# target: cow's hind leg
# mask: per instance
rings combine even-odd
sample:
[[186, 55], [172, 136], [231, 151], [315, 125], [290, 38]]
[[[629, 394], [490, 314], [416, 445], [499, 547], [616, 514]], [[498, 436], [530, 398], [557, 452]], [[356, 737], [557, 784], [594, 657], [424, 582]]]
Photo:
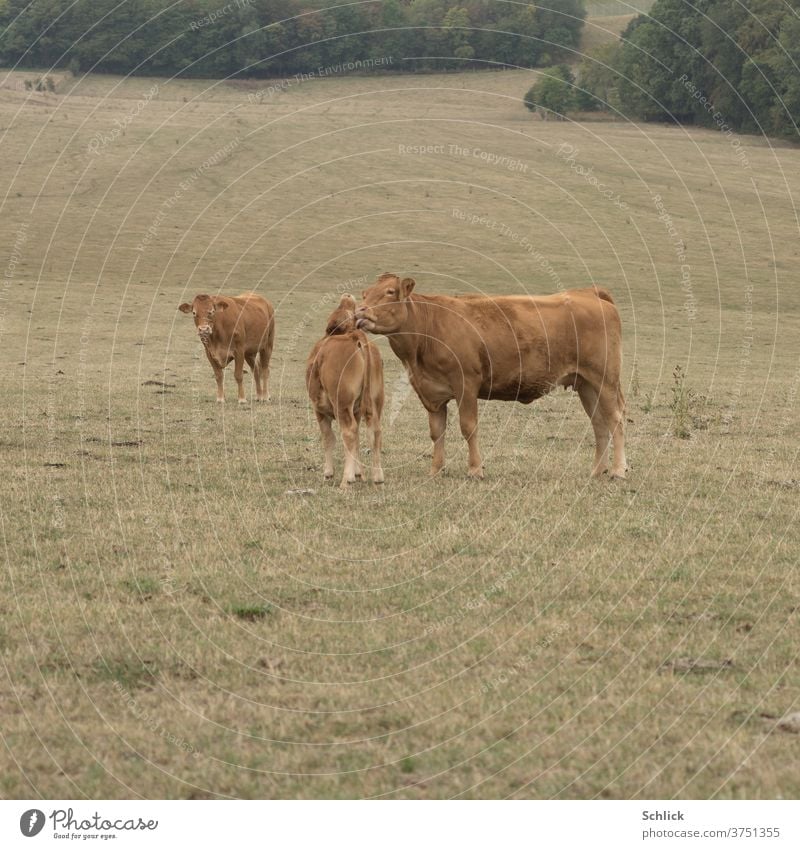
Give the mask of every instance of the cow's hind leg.
[[261, 396], [263, 401], [269, 401], [270, 399], [268, 382], [269, 384], [269, 364], [271, 356], [271, 347], [262, 349], [259, 354], [260, 358], [261, 374], [262, 383], [261, 390]]
[[611, 478], [625, 479], [627, 468], [625, 452], [625, 402], [621, 389], [617, 386], [605, 385], [601, 391], [600, 398], [600, 404], [603, 410], [606, 420], [609, 425], [613, 442], [613, 461], [611, 469]]
[[335, 445], [335, 436], [332, 427], [332, 417], [318, 411], [317, 410], [316, 415], [320, 430], [324, 457], [324, 466], [323, 473], [326, 480], [332, 479], [334, 472], [333, 461], [333, 457]]
[[603, 409], [600, 404], [599, 394], [589, 382], [579, 377], [575, 385], [583, 407], [591, 421], [595, 438], [595, 457], [591, 477], [598, 477], [608, 470], [608, 452], [611, 434]]
[[468, 475], [481, 480], [484, 476], [478, 444], [478, 410], [477, 397], [464, 394], [459, 404], [459, 415], [461, 432], [468, 445]]
[[259, 402], [262, 400], [261, 377], [261, 371], [258, 362], [258, 353], [254, 354], [245, 354], [245, 358], [252, 372], [254, 388], [256, 396], [256, 401]]
[[358, 430], [358, 422], [351, 407], [340, 408], [337, 418], [341, 433], [345, 456], [344, 471], [341, 483], [341, 489], [347, 489], [348, 485], [356, 482], [357, 471], [359, 473], [358, 448], [359, 439]]
[[445, 462], [445, 437], [447, 421], [447, 405], [443, 404], [437, 411], [428, 411], [429, 419], [430, 436], [433, 443], [433, 457], [430, 475], [435, 476], [443, 469]]

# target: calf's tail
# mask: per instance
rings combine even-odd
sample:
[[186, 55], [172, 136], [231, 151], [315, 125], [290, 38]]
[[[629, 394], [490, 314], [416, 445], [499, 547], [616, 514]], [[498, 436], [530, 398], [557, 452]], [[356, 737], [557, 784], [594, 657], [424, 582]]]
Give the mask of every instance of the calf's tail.
[[612, 304], [616, 304], [612, 296], [609, 291], [600, 287], [596, 286], [594, 287], [596, 295], [601, 299], [606, 301]]

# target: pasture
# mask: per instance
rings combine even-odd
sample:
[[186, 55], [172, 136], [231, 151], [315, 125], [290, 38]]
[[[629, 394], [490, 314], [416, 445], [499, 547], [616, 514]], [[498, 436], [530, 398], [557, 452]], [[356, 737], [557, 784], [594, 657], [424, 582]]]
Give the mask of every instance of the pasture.
[[[522, 106], [534, 72], [482, 72], [427, 76], [317, 77], [288, 84], [59, 77], [55, 94], [25, 92], [26, 73], [3, 73], [0, 91], [4, 267], [0, 305], [2, 508], [0, 793], [5, 797], [251, 797], [525, 798], [798, 797], [800, 738], [776, 726], [798, 704], [798, 410], [800, 307], [796, 200], [800, 185], [800, 151], [753, 137], [619, 122], [540, 122]], [[480, 406], [485, 481], [466, 480], [466, 448], [451, 415], [445, 475], [431, 481], [427, 418], [385, 340], [384, 484], [339, 492], [341, 446], [333, 483], [324, 484], [318, 432], [302, 382], [306, 357], [342, 291], [359, 292], [386, 270], [413, 276], [424, 292], [544, 293], [595, 282], [613, 291], [623, 320], [630, 473], [624, 482], [590, 481], [592, 429], [574, 394], [560, 391], [529, 406], [494, 402]], [[213, 376], [180, 303], [198, 292], [264, 294], [277, 308], [270, 404], [238, 406], [230, 367], [225, 406], [215, 404]]]

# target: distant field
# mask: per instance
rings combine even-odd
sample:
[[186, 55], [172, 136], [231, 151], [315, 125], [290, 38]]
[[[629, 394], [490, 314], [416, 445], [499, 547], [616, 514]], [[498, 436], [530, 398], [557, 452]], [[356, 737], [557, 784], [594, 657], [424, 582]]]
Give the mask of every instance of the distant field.
[[[797, 738], [778, 729], [775, 720], [798, 708], [798, 393], [800, 345], [797, 220], [800, 151], [754, 138], [650, 125], [538, 121], [521, 104], [533, 72], [224, 83], [109, 78], [59, 79], [57, 94], [26, 94], [23, 73], [0, 76], [4, 269], [0, 315], [3, 485], [0, 645], [2, 649], [0, 792], [5, 797], [718, 797], [798, 797]], [[530, 406], [490, 403], [480, 409], [486, 481], [467, 481], [465, 449], [451, 416], [447, 475], [431, 482], [427, 419], [384, 340], [387, 400], [383, 489], [362, 485], [346, 495], [322, 481], [318, 434], [302, 385], [305, 356], [323, 329], [337, 289], [357, 292], [386, 269], [415, 276], [419, 292], [540, 293], [597, 282], [613, 291], [624, 322], [630, 473], [626, 483], [590, 482], [590, 426], [573, 394], [561, 391]], [[212, 376], [179, 303], [195, 293], [254, 289], [272, 299], [278, 313], [270, 405], [237, 408], [230, 374], [227, 406], [215, 405]], [[674, 435], [675, 368], [684, 370], [685, 439]]]
[[586, 20], [581, 41], [581, 53], [585, 54], [605, 44], [611, 43], [619, 40], [620, 35], [628, 24], [637, 15], [627, 14], [625, 15], [601, 16], [590, 17]]
[[586, 0], [585, 4], [589, 18], [599, 16], [614, 16], [629, 15], [649, 12], [652, 7], [655, 0], [631, 0], [631, 2], [624, 2], [624, 0]]

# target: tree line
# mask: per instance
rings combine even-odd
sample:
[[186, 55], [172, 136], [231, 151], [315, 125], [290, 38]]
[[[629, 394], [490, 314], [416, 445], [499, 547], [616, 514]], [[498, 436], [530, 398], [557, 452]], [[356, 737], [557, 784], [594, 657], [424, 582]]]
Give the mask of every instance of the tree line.
[[[329, 0], [310, 5], [307, 0], [76, 0], [0, 0], [0, 64], [6, 67], [67, 68], [75, 73], [91, 71], [125, 74], [177, 75], [214, 78], [234, 76], [273, 77], [313, 72], [324, 67], [405, 70], [437, 70], [490, 65], [536, 67], [564, 60], [577, 49], [586, 13], [582, 0], [547, 0], [538, 6], [505, 0], [464, 0], [453, 6], [446, 0], [384, 0], [336, 6]], [[392, 61], [366, 63], [369, 57]]]
[[593, 96], [596, 106], [616, 108], [626, 116], [647, 120], [661, 120], [793, 138], [797, 139], [800, 116], [800, 0], [749, 0], [747, 4], [734, 0], [657, 0], [649, 14], [633, 18], [617, 44], [606, 47], [583, 62], [577, 77], [578, 87]]

